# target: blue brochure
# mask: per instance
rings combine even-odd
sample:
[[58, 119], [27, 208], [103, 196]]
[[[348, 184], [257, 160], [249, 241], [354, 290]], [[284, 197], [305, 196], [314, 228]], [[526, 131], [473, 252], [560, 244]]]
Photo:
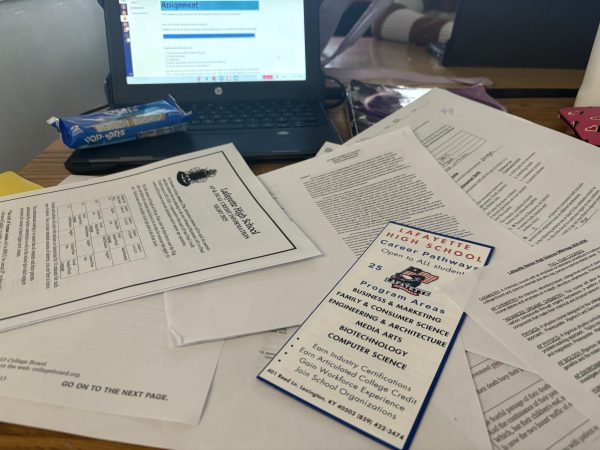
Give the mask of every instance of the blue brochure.
[[462, 309], [435, 287], [441, 280], [466, 273], [484, 266], [491, 256], [494, 247], [390, 222], [260, 374], [258, 378], [354, 429], [392, 448], [407, 449], [410, 445], [464, 317]]

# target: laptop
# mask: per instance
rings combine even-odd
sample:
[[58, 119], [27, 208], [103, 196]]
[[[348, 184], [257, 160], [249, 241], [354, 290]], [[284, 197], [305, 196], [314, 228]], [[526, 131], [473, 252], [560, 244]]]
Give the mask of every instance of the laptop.
[[554, 68], [585, 69], [600, 20], [600, 2], [596, 0], [459, 0], [451, 38], [443, 48], [435, 44], [429, 50], [439, 58], [445, 66], [474, 66]]
[[194, 111], [194, 119], [187, 132], [97, 148], [76, 150], [64, 165], [74, 174], [101, 174], [126, 169], [180, 154], [231, 142], [251, 162], [284, 159], [299, 159], [313, 156], [325, 141], [342, 142], [323, 106], [325, 95], [324, 76], [321, 68], [318, 30], [319, 0], [218, 0], [212, 1], [180, 0], [168, 1], [146, 0], [115, 0], [104, 2], [104, 10], [110, 71], [107, 81], [107, 95], [111, 108], [145, 103], [173, 95], [183, 109]]

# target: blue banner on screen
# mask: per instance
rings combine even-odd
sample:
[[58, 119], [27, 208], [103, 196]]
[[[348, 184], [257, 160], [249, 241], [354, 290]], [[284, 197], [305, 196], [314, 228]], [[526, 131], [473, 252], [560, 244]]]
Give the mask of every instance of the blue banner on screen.
[[161, 2], [161, 10], [166, 11], [216, 11], [221, 10], [226, 11], [241, 10], [239, 11], [255, 10], [259, 9], [259, 1], [226, 1], [165, 1]]
[[256, 34], [252, 33], [230, 33], [228, 34], [164, 34], [163, 37], [165, 39], [209, 39], [232, 38], [254, 38]]

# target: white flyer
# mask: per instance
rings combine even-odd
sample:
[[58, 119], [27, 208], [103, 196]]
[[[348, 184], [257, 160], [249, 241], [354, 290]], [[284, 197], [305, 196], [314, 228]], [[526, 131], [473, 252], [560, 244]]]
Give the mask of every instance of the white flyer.
[[467, 312], [520, 359], [529, 365], [572, 403], [583, 414], [597, 424], [600, 405], [600, 342], [598, 338], [600, 298], [600, 242], [596, 221], [571, 234], [537, 246], [529, 252], [495, 260], [493, 269], [480, 271], [476, 276], [469, 274], [460, 279], [460, 283], [446, 283], [444, 291], [461, 305], [467, 305]]
[[[464, 321], [461, 327], [461, 339], [466, 350], [482, 355], [485, 355], [508, 364], [530, 370], [529, 368], [497, 340], [471, 318], [467, 316]], [[331, 156], [332, 152], [340, 153], [349, 152], [356, 146], [361, 144], [347, 145], [340, 145], [328, 142], [325, 142], [319, 151], [316, 156]]]
[[493, 247], [397, 223], [390, 222], [339, 282], [335, 286], [259, 375], [260, 379], [375, 440], [395, 448], [408, 449], [413, 438], [454, 341], [463, 316], [463, 310], [433, 286], [439, 280], [478, 269], [489, 261]]
[[0, 200], [0, 331], [124, 300], [255, 269], [289, 262], [318, 255], [319, 251], [314, 246], [280, 209], [231, 144], [173, 158], [136, 169], [72, 185], [67, 185], [1, 198]]
[[510, 230], [524, 242], [533, 245], [567, 233], [581, 226], [600, 211], [600, 180], [598, 173], [600, 154], [595, 147], [582, 141], [440, 89], [433, 89], [425, 95], [377, 123], [347, 142], [346, 147], [407, 126], [411, 128], [417, 137], [449, 175], [489, 217]]
[[585, 450], [594, 450], [600, 448], [600, 428], [585, 417], [563, 396], [542, 378], [535, 374], [467, 351], [471, 370], [488, 428], [489, 434], [495, 449], [504, 450], [554, 449]]

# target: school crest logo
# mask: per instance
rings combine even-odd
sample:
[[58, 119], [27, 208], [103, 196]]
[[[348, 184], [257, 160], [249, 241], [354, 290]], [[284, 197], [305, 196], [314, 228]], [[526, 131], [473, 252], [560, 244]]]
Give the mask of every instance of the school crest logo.
[[430, 296], [430, 292], [421, 288], [422, 285], [426, 285], [436, 281], [439, 277], [414, 266], [411, 266], [400, 272], [398, 272], [386, 278], [385, 281], [391, 283], [391, 287], [395, 289], [399, 289], [409, 293], [415, 296], [423, 295], [426, 296]]
[[194, 183], [199, 183], [206, 182], [208, 178], [212, 177], [216, 175], [217, 171], [216, 169], [200, 168], [194, 168], [186, 172], [184, 171], [179, 171], [176, 177], [178, 182], [182, 185], [186, 187]]

